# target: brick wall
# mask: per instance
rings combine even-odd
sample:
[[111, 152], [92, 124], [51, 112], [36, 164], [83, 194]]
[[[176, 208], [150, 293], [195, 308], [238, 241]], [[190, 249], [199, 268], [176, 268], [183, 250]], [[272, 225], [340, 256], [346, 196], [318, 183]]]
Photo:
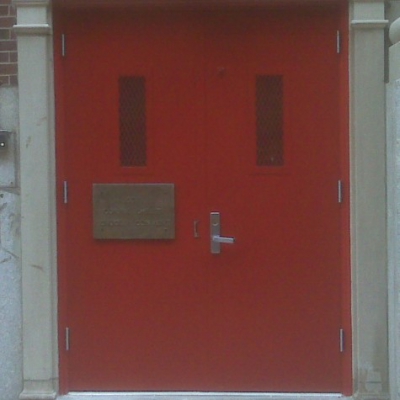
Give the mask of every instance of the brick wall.
[[13, 25], [16, 23], [15, 8], [12, 4], [12, 0], [0, 0], [0, 85], [2, 86], [17, 85], [17, 48], [15, 35], [12, 29]]

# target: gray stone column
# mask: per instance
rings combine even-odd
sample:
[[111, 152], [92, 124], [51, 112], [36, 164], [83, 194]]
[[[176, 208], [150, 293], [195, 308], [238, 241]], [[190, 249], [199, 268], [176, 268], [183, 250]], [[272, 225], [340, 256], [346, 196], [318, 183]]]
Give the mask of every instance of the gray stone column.
[[385, 19], [384, 0], [353, 0], [351, 10], [351, 69], [350, 73], [351, 91], [351, 201], [352, 237], [353, 328], [354, 389], [358, 398], [371, 398], [375, 399], [388, 398], [389, 385], [387, 329], [387, 270], [386, 193], [386, 168], [384, 57], [384, 29], [388, 23]]
[[17, 23], [15, 27], [18, 43], [20, 101], [20, 168], [21, 190], [21, 247], [23, 306], [23, 375], [24, 385], [20, 400], [48, 400], [56, 398], [58, 373], [56, 299], [56, 233], [54, 152], [53, 83], [51, 32], [49, 8], [49, 0], [14, 0], [17, 10]]

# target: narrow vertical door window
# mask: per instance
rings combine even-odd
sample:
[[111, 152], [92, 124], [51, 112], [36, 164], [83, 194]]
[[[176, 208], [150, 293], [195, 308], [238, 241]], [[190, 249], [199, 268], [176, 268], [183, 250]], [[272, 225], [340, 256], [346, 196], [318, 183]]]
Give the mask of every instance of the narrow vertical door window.
[[268, 75], [258, 75], [256, 78], [256, 147], [257, 148], [256, 161], [257, 166], [284, 166], [283, 123], [283, 81], [282, 76]]
[[120, 158], [121, 166], [126, 167], [143, 167], [147, 165], [147, 143], [146, 120], [146, 85], [145, 78], [140, 76], [119, 77], [119, 115], [120, 137]]

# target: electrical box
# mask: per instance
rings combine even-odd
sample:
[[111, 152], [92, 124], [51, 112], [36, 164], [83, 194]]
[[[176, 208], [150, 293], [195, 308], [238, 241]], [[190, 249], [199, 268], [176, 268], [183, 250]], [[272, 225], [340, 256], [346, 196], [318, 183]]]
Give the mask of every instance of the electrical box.
[[2, 129], [0, 129], [0, 189], [5, 188], [11, 188], [16, 187], [17, 183], [16, 162], [16, 147], [15, 132]]

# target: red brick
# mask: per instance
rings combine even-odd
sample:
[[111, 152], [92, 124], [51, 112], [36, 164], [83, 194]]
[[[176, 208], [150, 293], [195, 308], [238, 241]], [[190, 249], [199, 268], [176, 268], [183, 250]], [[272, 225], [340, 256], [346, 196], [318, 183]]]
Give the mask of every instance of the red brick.
[[8, 52], [0, 52], [0, 63], [6, 63], [10, 62], [10, 53]]
[[0, 16], [9, 16], [9, 6], [5, 5], [0, 5]]
[[0, 75], [0, 86], [6, 85], [10, 85], [10, 77], [8, 76], [4, 76]]
[[9, 40], [11, 35], [10, 33], [11, 33], [10, 29], [0, 29], [0, 40]]
[[9, 61], [12, 63], [17, 63], [18, 59], [18, 55], [17, 52], [9, 52]]
[[0, 26], [3, 28], [9, 28], [13, 27], [16, 23], [16, 18], [14, 17], [0, 17]]
[[16, 9], [11, 0], [0, 0], [0, 85], [18, 85], [18, 79], [17, 75], [18, 67], [17, 62], [18, 58], [17, 51], [16, 35], [12, 28], [16, 23]]
[[12, 40], [6, 40], [4, 41], [0, 41], [0, 51], [15, 51], [17, 50], [17, 46], [16, 41]]
[[18, 76], [16, 75], [11, 75], [9, 78], [9, 84], [12, 85], [16, 85], [14, 86], [18, 85]]
[[17, 73], [17, 64], [11, 64], [7, 63], [5, 64], [0, 64], [0, 75], [12, 75]]

